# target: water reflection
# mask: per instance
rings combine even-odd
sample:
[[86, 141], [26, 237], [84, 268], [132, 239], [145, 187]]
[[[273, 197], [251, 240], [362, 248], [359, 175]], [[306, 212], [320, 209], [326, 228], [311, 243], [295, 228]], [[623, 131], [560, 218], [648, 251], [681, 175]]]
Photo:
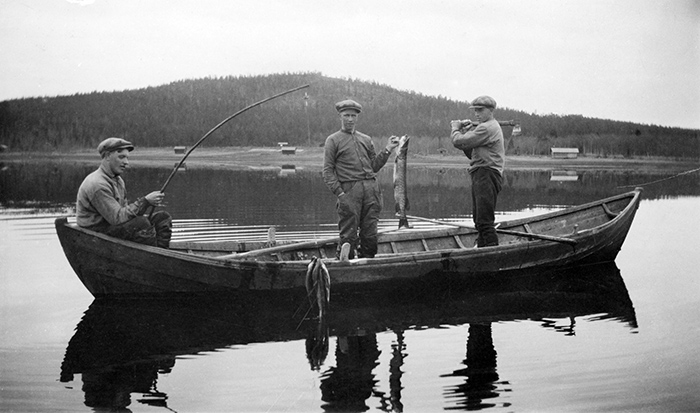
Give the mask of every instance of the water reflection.
[[336, 366], [328, 369], [323, 375], [320, 388], [322, 393], [322, 400], [326, 403], [322, 406], [325, 411], [364, 411], [368, 409], [366, 402], [371, 396], [377, 382], [373, 373], [374, 368], [378, 365], [378, 358], [380, 354], [377, 344], [377, 338], [375, 333], [365, 333], [361, 331], [354, 335], [338, 336], [335, 354], [336, 360]]
[[[463, 363], [466, 367], [447, 374], [441, 377], [464, 377], [464, 383], [454, 386], [449, 386], [446, 390], [446, 394], [451, 398], [456, 400], [454, 407], [449, 408], [449, 410], [478, 410], [489, 407], [495, 407], [496, 403], [489, 403], [485, 401], [499, 396], [499, 392], [510, 391], [504, 388], [509, 384], [505, 382], [498, 382], [499, 376], [497, 372], [496, 351], [493, 344], [491, 323], [475, 323], [469, 325], [466, 356]], [[509, 403], [503, 403], [503, 407], [508, 407]]]
[[[174, 178], [167, 190], [167, 209], [177, 219], [224, 219], [243, 225], [284, 223], [288, 225], [304, 226], [313, 223], [335, 223], [335, 199], [325, 186], [318, 171], [302, 169], [290, 164], [267, 169], [251, 170], [190, 169]], [[499, 197], [498, 211], [519, 211], [540, 205], [576, 205], [625, 192], [620, 186], [651, 182], [663, 177], [658, 174], [586, 170], [577, 172], [575, 181], [552, 180], [553, 174], [547, 170], [506, 171], [503, 191]], [[96, 167], [88, 165], [60, 163], [15, 163], [7, 164], [8, 168], [0, 173], [0, 205], [21, 207], [28, 202], [69, 205], [74, 204], [77, 189], [85, 176]], [[434, 217], [454, 217], [469, 214], [471, 201], [467, 198], [469, 181], [464, 168], [430, 168], [414, 167], [409, 169], [409, 198], [415, 215]], [[689, 195], [700, 195], [700, 181], [697, 173], [682, 176], [645, 188], [644, 197], [648, 199]], [[168, 168], [135, 168], [124, 175], [130, 196], [134, 197], [160, 187], [171, 172]], [[382, 218], [393, 217], [393, 188], [390, 168], [384, 168], [380, 175], [385, 207]]]
[[565, 170], [563, 171], [551, 171], [550, 181], [569, 182], [578, 181], [578, 173], [575, 171]]
[[[320, 375], [321, 408], [327, 411], [367, 411], [370, 397], [378, 400], [383, 411], [402, 411], [403, 365], [408, 354], [404, 333], [409, 330], [443, 328], [447, 325], [468, 327], [464, 365], [443, 373], [443, 378], [461, 378], [463, 383], [444, 385], [445, 408], [470, 410], [509, 405], [496, 400], [511, 388], [509, 382], [500, 378], [497, 369], [497, 352], [493, 345], [492, 331], [499, 323], [520, 320], [535, 320], [544, 328], [556, 326], [559, 320], [565, 320], [564, 334], [575, 334], [575, 320], [582, 317], [586, 321], [615, 320], [626, 325], [634, 332], [637, 326], [634, 308], [618, 269], [613, 263], [558, 271], [516, 272], [495, 280], [476, 280], [458, 290], [448, 288], [430, 291], [415, 289], [349, 292], [333, 296], [327, 317], [322, 320], [303, 319], [308, 302], [304, 296], [249, 297], [197, 300], [95, 300], [86, 311], [67, 347], [60, 375], [61, 382], [69, 382], [81, 374], [86, 406], [123, 408], [129, 405], [133, 393], [139, 403], [167, 406], [168, 395], [157, 387], [159, 376], [175, 369], [178, 356], [202, 353], [235, 345], [304, 339], [309, 368]], [[390, 351], [388, 394], [380, 390], [376, 372], [381, 352], [377, 336], [388, 331], [396, 337]], [[326, 366], [330, 338], [335, 336], [335, 366]]]
[[322, 407], [324, 411], [365, 411], [369, 409], [367, 401], [372, 397], [378, 400], [380, 410], [390, 412], [403, 412], [403, 405], [401, 401], [401, 393], [403, 389], [401, 382], [403, 361], [407, 355], [405, 351], [404, 334], [402, 330], [395, 331], [396, 341], [391, 344], [391, 356], [389, 374], [389, 394], [377, 389], [378, 383], [375, 374], [375, 369], [379, 364], [378, 359], [381, 353], [379, 349], [376, 332], [360, 329], [349, 335], [342, 335], [337, 337], [335, 354], [336, 366], [331, 367], [323, 373], [320, 387], [323, 402]]

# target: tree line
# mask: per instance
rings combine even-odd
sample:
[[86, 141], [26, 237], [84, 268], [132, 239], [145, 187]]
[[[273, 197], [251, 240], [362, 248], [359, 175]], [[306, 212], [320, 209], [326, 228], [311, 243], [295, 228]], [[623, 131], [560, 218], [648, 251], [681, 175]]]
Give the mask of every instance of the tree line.
[[[425, 153], [449, 152], [454, 150], [449, 142], [450, 120], [468, 118], [469, 103], [402, 90], [375, 82], [327, 77], [317, 72], [249, 76], [230, 76], [183, 80], [160, 86], [113, 92], [96, 92], [66, 96], [26, 98], [0, 101], [0, 143], [16, 151], [67, 151], [82, 148], [93, 148], [102, 140], [111, 136], [122, 137], [144, 147], [190, 146], [229, 115], [251, 104], [284, 91], [306, 84], [310, 87], [275, 99], [246, 112], [220, 128], [205, 141], [204, 146], [276, 146], [279, 141], [298, 146], [319, 146], [340, 125], [333, 104], [348, 97], [359, 101], [364, 108], [358, 129], [377, 139], [384, 139], [393, 134], [407, 134], [412, 136], [413, 149]], [[551, 147], [578, 147], [581, 154], [597, 156], [700, 158], [700, 134], [698, 130], [639, 124], [571, 115], [538, 115], [504, 107], [496, 110], [497, 120], [519, 120], [521, 133], [512, 135], [513, 127], [505, 127], [508, 154], [548, 155]]]

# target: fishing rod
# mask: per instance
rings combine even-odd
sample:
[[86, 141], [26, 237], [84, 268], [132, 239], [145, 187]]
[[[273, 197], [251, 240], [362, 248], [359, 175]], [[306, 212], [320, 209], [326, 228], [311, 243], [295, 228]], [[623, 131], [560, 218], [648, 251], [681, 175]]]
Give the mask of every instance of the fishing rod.
[[700, 168], [696, 168], [691, 170], [685, 171], [672, 176], [645, 183], [632, 185], [626, 185], [618, 186], [617, 188], [640, 187], [649, 185], [669, 180], [685, 175], [700, 171]]
[[160, 191], [160, 192], [164, 192], [173, 177], [188, 157], [206, 138], [223, 125], [239, 115], [247, 111], [268, 101], [299, 90], [309, 87], [309, 83], [275, 95], [264, 99], [248, 106], [240, 110], [222, 121], [203, 136], [190, 148], [179, 162], [174, 168], [170, 175], [165, 182]]
[[[496, 122], [498, 122], [500, 126], [516, 126], [520, 125], [520, 121], [518, 120], [499, 120]], [[465, 119], [463, 120], [456, 120], [452, 121], [452, 122], [456, 121], [461, 123], [463, 127], [467, 126], [471, 124], [472, 125], [477, 126], [480, 122], [476, 121], [473, 121], [469, 119]]]

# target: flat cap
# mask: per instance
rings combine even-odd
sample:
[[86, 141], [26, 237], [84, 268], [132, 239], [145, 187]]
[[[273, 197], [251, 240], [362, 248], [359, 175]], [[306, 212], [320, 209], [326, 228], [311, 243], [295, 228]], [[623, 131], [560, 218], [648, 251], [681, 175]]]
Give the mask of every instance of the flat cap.
[[497, 105], [495, 100], [489, 96], [479, 96], [471, 102], [471, 104], [470, 108], [486, 107], [491, 109], [495, 109]]
[[335, 107], [338, 112], [343, 112], [341, 111], [351, 109], [357, 111], [357, 113], [361, 113], [362, 109], [362, 106], [358, 103], [352, 100], [347, 99], [349, 100], [344, 100], [339, 102], [335, 104]]
[[130, 142], [123, 139], [114, 137], [111, 137], [104, 140], [98, 145], [97, 149], [99, 154], [102, 155], [105, 153], [119, 150], [123, 149], [127, 149], [131, 152], [134, 148], [134, 145]]

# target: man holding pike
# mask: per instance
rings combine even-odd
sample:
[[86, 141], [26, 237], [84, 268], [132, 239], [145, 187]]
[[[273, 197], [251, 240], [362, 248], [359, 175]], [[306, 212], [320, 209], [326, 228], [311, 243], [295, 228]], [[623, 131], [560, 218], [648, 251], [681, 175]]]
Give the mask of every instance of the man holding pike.
[[384, 150], [377, 154], [371, 138], [356, 130], [356, 124], [362, 109], [360, 104], [352, 100], [343, 100], [335, 105], [341, 121], [341, 129], [327, 137], [325, 144], [323, 175], [324, 182], [337, 198], [336, 207], [339, 218], [339, 230], [340, 240], [337, 251], [339, 258], [343, 244], [348, 243], [350, 247], [348, 258], [354, 258], [356, 249], [358, 257], [372, 258], [377, 252], [377, 227], [382, 205], [382, 196], [376, 174], [386, 163], [392, 152], [399, 145], [399, 138], [392, 136]]
[[493, 116], [496, 106], [495, 100], [488, 96], [479, 96], [472, 102], [470, 108], [474, 110], [477, 122], [455, 120], [451, 122], [451, 136], [454, 147], [463, 151], [470, 160], [470, 165], [468, 169], [472, 182], [472, 190], [473, 218], [475, 226], [478, 231], [477, 247], [498, 246], [498, 238], [495, 227], [495, 209], [498, 195], [501, 190], [505, 160], [504, 139], [501, 127]]

